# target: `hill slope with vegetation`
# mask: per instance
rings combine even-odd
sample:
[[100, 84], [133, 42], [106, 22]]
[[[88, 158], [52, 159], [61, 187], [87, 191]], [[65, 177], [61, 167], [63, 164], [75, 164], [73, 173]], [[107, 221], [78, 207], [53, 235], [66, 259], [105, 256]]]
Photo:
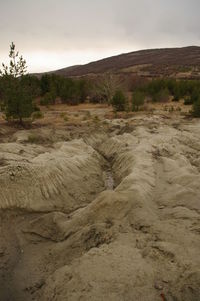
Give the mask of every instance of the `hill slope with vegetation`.
[[200, 77], [200, 47], [196, 46], [188, 46], [190, 47], [176, 48], [154, 49], [137, 51], [123, 54], [107, 58], [94, 62], [88, 64], [69, 67], [65, 68], [56, 71], [50, 72], [58, 75], [71, 76], [82, 76], [99, 74], [107, 72], [121, 73], [126, 74], [134, 74], [146, 77], [171, 76], [181, 78], [195, 78]]

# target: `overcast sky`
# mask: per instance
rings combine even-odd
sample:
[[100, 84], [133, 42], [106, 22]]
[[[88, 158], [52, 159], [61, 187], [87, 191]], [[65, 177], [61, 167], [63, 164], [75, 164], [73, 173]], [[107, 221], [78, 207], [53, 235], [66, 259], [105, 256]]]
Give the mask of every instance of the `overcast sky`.
[[10, 42], [13, 40], [17, 48], [27, 61], [30, 72], [36, 72], [52, 70], [77, 64], [81, 64], [120, 53], [149, 48], [174, 47], [193, 45], [200, 45], [200, 23], [199, 19], [200, 7], [200, 0], [0, 0], [0, 61], [6, 61], [8, 54]]

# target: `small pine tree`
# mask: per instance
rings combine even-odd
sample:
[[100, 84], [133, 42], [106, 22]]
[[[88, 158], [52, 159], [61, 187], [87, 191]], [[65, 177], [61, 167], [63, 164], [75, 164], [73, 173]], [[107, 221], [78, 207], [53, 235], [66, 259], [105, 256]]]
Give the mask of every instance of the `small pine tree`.
[[124, 94], [121, 90], [117, 90], [119, 91], [116, 91], [112, 99], [111, 103], [115, 110], [118, 111], [125, 111], [126, 105], [126, 98]]
[[193, 103], [193, 108], [192, 113], [193, 117], [197, 117], [200, 118], [200, 96], [197, 101]]
[[172, 101], [177, 102], [179, 101], [181, 97], [180, 94], [180, 90], [177, 84], [174, 88], [173, 95], [174, 93], [174, 96], [172, 100]]
[[16, 119], [22, 124], [23, 118], [30, 117], [33, 110], [32, 101], [32, 97], [28, 87], [22, 79], [25, 75], [27, 70], [26, 62], [21, 55], [20, 57], [18, 52], [16, 52], [15, 48], [15, 44], [12, 42], [10, 46], [10, 54], [9, 52], [10, 62], [8, 67], [3, 62], [2, 67], [4, 67], [0, 71], [0, 75], [4, 83], [3, 90], [3, 99], [4, 101], [3, 106], [7, 119], [11, 118]]
[[132, 111], [139, 111], [140, 105], [141, 107], [144, 103], [145, 96], [142, 92], [138, 91], [136, 92], [134, 92], [132, 96]]
[[192, 105], [194, 103], [191, 97], [192, 96], [186, 96], [184, 99], [184, 105]]
[[166, 87], [165, 89], [161, 89], [159, 92], [154, 95], [153, 100], [155, 102], [167, 102], [169, 99], [169, 91]]
[[40, 103], [42, 105], [50, 105], [55, 104], [56, 93], [55, 95], [54, 91], [51, 92], [47, 92], [41, 100]]

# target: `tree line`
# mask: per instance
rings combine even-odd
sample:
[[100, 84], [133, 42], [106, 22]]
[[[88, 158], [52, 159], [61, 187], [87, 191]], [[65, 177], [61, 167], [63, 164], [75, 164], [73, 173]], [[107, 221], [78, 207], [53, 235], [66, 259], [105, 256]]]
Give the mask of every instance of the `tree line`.
[[98, 103], [107, 103], [113, 106], [116, 111], [122, 111], [128, 109], [134, 111], [138, 111], [147, 99], [153, 102], [167, 102], [171, 96], [173, 101], [178, 101], [183, 98], [185, 105], [193, 104], [193, 115], [200, 118], [200, 81], [167, 79], [157, 79], [142, 83], [134, 84], [131, 101], [127, 96], [127, 91], [122, 80], [118, 77], [111, 74], [105, 74], [92, 80], [86, 79], [77, 79], [67, 78], [53, 74], [44, 74], [39, 78], [35, 76], [27, 74], [27, 69], [26, 62], [16, 49], [14, 43], [11, 43], [9, 55], [10, 61], [9, 65], [2, 64], [2, 69], [0, 69], [0, 107], [7, 119], [17, 119], [22, 123], [23, 119], [30, 117], [33, 112], [40, 109], [36, 104], [45, 105], [49, 105], [54, 104], [58, 101], [65, 104], [74, 105], [88, 101]]
[[[134, 83], [134, 88], [132, 89], [132, 93], [131, 106], [129, 105], [129, 109], [132, 109], [134, 111], [138, 111], [143, 104], [145, 100], [153, 102], [166, 102], [170, 99], [175, 102], [177, 102], [183, 99], [185, 105], [193, 105], [192, 115], [195, 117], [200, 117], [200, 80], [178, 80], [170, 78], [162, 79], [155, 79], [147, 81], [142, 85], [140, 81], [138, 85]], [[124, 93], [121, 91], [116, 91], [112, 102], [116, 110], [126, 110], [128, 103]]]

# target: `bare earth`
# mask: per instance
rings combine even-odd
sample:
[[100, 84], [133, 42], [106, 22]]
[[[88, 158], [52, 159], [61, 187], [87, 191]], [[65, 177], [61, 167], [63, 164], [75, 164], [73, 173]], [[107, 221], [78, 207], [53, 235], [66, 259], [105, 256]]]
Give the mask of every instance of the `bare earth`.
[[[200, 174], [200, 120], [187, 119], [177, 114], [136, 115], [126, 119], [107, 119], [102, 115], [103, 109], [98, 107], [95, 111], [90, 108], [86, 108], [89, 112], [82, 111], [81, 122], [75, 122], [77, 116], [71, 121], [53, 127], [49, 125], [38, 126], [37, 121], [34, 128], [27, 130], [12, 130], [4, 124], [0, 129], [0, 245], [0, 301], [65, 301], [87, 300], [98, 301], [198, 301], [200, 297]], [[107, 107], [105, 116], [111, 111]]]

